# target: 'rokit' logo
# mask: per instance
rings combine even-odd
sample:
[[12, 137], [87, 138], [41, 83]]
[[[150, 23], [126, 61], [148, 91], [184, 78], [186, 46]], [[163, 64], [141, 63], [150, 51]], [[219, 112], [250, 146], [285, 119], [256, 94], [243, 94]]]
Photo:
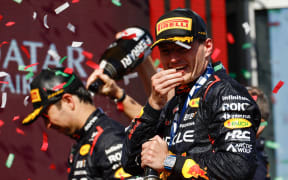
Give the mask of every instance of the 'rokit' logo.
[[241, 118], [231, 118], [233, 119], [226, 120], [224, 123], [224, 127], [231, 129], [241, 128], [245, 128], [250, 127], [252, 126], [251, 122], [248, 121], [248, 120]]

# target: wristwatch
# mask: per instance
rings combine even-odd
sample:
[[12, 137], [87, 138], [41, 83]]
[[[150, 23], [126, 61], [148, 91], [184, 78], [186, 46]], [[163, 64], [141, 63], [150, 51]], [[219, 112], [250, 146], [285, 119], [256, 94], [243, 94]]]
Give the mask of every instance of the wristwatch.
[[174, 155], [168, 155], [164, 161], [164, 169], [170, 171], [172, 170], [176, 162], [176, 156]]

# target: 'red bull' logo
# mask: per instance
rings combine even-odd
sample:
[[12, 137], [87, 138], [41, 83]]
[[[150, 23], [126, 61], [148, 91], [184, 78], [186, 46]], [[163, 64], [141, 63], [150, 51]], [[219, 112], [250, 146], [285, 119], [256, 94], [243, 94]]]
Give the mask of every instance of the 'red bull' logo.
[[187, 159], [184, 164], [182, 170], [182, 175], [186, 178], [190, 178], [195, 177], [193, 178], [198, 178], [200, 177], [204, 179], [209, 180], [209, 179], [206, 175], [207, 172], [205, 170], [201, 169], [199, 165], [193, 160], [191, 159]]

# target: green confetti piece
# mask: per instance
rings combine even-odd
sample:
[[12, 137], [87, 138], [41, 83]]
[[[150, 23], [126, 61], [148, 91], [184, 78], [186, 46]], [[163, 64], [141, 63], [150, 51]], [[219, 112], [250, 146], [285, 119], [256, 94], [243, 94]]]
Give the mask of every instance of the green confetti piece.
[[64, 86], [63, 84], [63, 88], [65, 88], [71, 84], [75, 78], [74, 74], [67, 82]]
[[263, 122], [262, 123], [261, 121], [260, 126], [262, 126], [266, 127], [268, 124], [268, 122], [266, 121]]
[[69, 77], [69, 74], [67, 74], [59, 70], [55, 72], [55, 75], [61, 75], [65, 77]]
[[15, 2], [19, 4], [23, 1], [21, 0], [12, 0]]
[[27, 80], [34, 76], [34, 73], [31, 71], [25, 76], [26, 80]]
[[231, 77], [235, 79], [237, 77], [236, 73], [234, 73], [230, 72], [229, 75]]
[[250, 43], [246, 43], [242, 45], [242, 49], [247, 49], [252, 47], [252, 44]]
[[266, 141], [265, 144], [266, 147], [273, 149], [277, 149], [281, 146], [277, 143], [272, 141]]
[[9, 153], [6, 163], [6, 167], [8, 168], [12, 168], [10, 167], [12, 166], [15, 155], [13, 153]]
[[242, 73], [245, 79], [250, 79], [251, 77], [251, 73], [250, 72], [246, 70], [242, 70]]
[[19, 65], [18, 68], [19, 71], [29, 71], [29, 72], [33, 71], [32, 67], [30, 67], [25, 70], [25, 67], [27, 67], [23, 65]]
[[217, 71], [223, 68], [222, 64], [218, 64], [217, 66], [214, 66], [214, 71]]
[[156, 59], [154, 63], [154, 67], [158, 67], [160, 63], [159, 59]]
[[122, 5], [120, 1], [118, 0], [112, 0], [112, 3], [117, 6], [121, 6]]
[[65, 59], [67, 59], [67, 56], [64, 57], [60, 60], [59, 64], [62, 64]]

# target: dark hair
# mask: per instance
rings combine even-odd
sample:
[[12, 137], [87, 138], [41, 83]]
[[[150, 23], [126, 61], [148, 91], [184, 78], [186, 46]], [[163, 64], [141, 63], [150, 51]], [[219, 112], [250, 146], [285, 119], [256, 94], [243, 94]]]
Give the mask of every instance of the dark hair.
[[73, 92], [71, 92], [71, 94], [75, 95], [80, 99], [80, 103], [82, 100], [84, 103], [93, 104], [93, 100], [91, 95], [90, 93], [85, 87], [81, 86]]
[[256, 102], [258, 106], [261, 113], [261, 117], [266, 121], [269, 119], [270, 115], [270, 108], [267, 96], [265, 95], [263, 91], [256, 87], [247, 87], [247, 89], [250, 95], [253, 96], [257, 96]]

